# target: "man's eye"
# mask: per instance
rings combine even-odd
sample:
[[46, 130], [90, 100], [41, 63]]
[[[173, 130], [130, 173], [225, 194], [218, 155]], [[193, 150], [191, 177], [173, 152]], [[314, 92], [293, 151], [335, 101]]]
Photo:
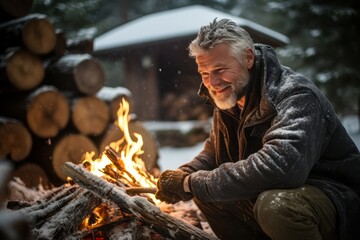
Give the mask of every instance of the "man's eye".
[[201, 73], [202, 78], [207, 78], [209, 75], [209, 73]]
[[225, 72], [225, 68], [221, 68], [216, 70], [217, 73], [221, 73]]

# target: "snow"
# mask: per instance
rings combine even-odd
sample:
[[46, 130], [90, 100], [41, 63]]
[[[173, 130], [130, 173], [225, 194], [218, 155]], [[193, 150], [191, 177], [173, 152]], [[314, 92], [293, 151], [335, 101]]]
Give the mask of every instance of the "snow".
[[101, 51], [116, 48], [121, 48], [127, 46], [167, 39], [196, 35], [201, 26], [206, 25], [213, 21], [213, 19], [218, 18], [218, 19], [227, 18], [235, 22], [239, 25], [253, 30], [263, 35], [267, 38], [275, 39], [283, 44], [287, 44], [289, 40], [287, 37], [275, 31], [251, 21], [241, 18], [203, 6], [196, 5], [155, 13], [144, 16], [117, 27], [95, 38], [94, 45], [94, 51]]

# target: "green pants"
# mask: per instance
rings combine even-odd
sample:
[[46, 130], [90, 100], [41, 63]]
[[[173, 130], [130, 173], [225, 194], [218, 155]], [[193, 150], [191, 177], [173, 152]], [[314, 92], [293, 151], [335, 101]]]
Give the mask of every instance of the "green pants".
[[234, 202], [202, 202], [197, 199], [193, 199], [206, 218], [213, 231], [220, 239], [237, 240], [267, 239], [282, 240], [336, 240], [337, 236], [336, 221], [337, 215], [335, 207], [324, 193], [315, 187], [308, 185], [304, 185], [303, 187], [294, 189], [278, 189], [265, 191], [259, 195], [257, 199], [251, 200], [242, 200]]

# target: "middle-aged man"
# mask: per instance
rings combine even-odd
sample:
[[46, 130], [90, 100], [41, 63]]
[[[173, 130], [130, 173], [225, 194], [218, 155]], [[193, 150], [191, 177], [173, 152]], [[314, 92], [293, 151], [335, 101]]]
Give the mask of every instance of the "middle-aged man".
[[226, 19], [216, 20], [201, 28], [196, 38], [189, 46], [190, 55], [195, 58], [202, 81], [199, 93], [214, 105], [213, 122], [211, 131], [202, 151], [191, 161], [175, 170], [167, 170], [162, 173], [158, 181], [157, 198], [168, 203], [193, 199], [206, 218], [215, 234], [221, 239], [244, 239], [309, 240], [360, 239], [360, 153], [336, 115], [330, 103], [315, 85], [305, 77], [280, 64], [273, 49], [267, 45], [254, 44], [248, 33], [233, 22]]

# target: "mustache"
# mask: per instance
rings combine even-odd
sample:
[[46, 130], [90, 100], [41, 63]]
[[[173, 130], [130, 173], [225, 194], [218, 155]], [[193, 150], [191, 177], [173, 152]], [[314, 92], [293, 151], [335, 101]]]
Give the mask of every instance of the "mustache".
[[220, 91], [232, 85], [230, 84], [220, 84], [222, 85], [218, 85], [214, 87], [210, 86], [209, 89], [211, 91]]

